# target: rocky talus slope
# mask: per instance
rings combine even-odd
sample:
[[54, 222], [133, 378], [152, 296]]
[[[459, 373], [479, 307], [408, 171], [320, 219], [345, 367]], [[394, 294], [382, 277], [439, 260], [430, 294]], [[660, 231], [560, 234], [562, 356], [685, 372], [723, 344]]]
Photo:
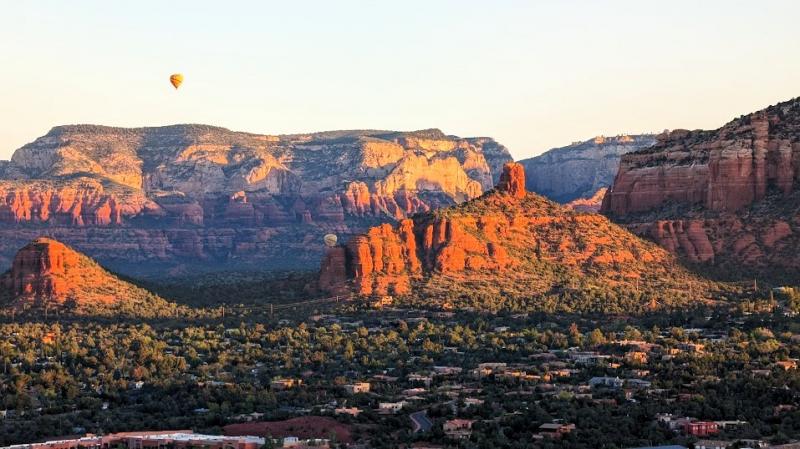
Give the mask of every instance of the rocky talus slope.
[[579, 212], [585, 212], [598, 213], [601, 209], [603, 200], [608, 189], [604, 187], [595, 192], [591, 197], [575, 199], [565, 204], [568, 207]]
[[794, 99], [736, 119], [716, 130], [710, 131], [677, 130], [658, 136], [658, 143], [652, 147], [623, 156], [619, 172], [603, 203], [602, 212], [640, 235], [647, 236], [671, 251], [691, 261], [717, 267], [733, 278], [750, 278], [762, 275], [798, 281], [800, 262], [800, 171], [800, 99]]
[[54, 127], [48, 134], [17, 150], [9, 161], [0, 162], [0, 264], [8, 265], [17, 247], [42, 234], [62, 240], [126, 273], [202, 268], [235, 267], [268, 268], [278, 259], [284, 268], [310, 267], [318, 261], [322, 248], [321, 236], [328, 232], [350, 235], [381, 221], [402, 219], [415, 213], [462, 202], [480, 195], [498, 180], [501, 165], [511, 159], [507, 150], [490, 138], [457, 138], [433, 129], [406, 133], [382, 131], [344, 131], [277, 136], [242, 133], [204, 125], [179, 125], [163, 127], [126, 129], [87, 125]]
[[[496, 189], [468, 202], [401, 220], [397, 225], [383, 224], [353, 238], [344, 245], [330, 249], [321, 267], [320, 286], [330, 292], [354, 291], [361, 295], [393, 295], [416, 298], [444, 306], [451, 303], [481, 307], [500, 302], [557, 302], [553, 307], [568, 307], [571, 298], [577, 301], [591, 291], [601, 291], [619, 301], [632, 300], [637, 303], [628, 307], [656, 307], [645, 299], [648, 293], [661, 292], [660, 298], [672, 298], [677, 302], [690, 299], [678, 291], [688, 292], [686, 286], [706, 284], [676, 264], [674, 257], [657, 245], [639, 238], [600, 215], [579, 213], [525, 190], [525, 172], [520, 164], [508, 163]], [[599, 305], [595, 303], [569, 306], [585, 309]]]

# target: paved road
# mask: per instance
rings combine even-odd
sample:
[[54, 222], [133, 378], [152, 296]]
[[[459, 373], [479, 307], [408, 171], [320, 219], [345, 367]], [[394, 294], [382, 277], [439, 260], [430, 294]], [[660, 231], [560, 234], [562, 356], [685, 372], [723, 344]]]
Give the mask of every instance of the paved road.
[[414, 428], [412, 432], [417, 433], [427, 432], [431, 429], [433, 424], [427, 415], [426, 409], [421, 411], [415, 412], [410, 414], [410, 419], [412, 420]]

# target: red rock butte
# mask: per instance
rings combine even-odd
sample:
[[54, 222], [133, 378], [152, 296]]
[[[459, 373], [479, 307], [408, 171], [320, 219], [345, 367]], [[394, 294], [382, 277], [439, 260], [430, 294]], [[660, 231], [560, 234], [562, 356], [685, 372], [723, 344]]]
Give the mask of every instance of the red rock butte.
[[0, 278], [0, 283], [12, 298], [12, 305], [47, 305], [62, 306], [69, 303], [70, 306], [105, 305], [127, 301], [151, 300], [152, 296], [144, 290], [120, 280], [106, 271], [91, 259], [60, 242], [46, 237], [40, 237], [21, 248], [14, 257], [11, 269]]
[[521, 164], [513, 162], [505, 163], [497, 188], [498, 190], [506, 193], [516, 198], [524, 198], [527, 193], [525, 185], [525, 172], [524, 168]]
[[613, 285], [632, 290], [640, 285], [669, 285], [680, 276], [693, 282], [697, 279], [679, 266], [667, 251], [620, 228], [601, 215], [579, 213], [525, 190], [524, 172], [520, 164], [510, 163], [505, 165], [496, 189], [474, 200], [402, 220], [395, 225], [383, 224], [353, 238], [344, 245], [329, 250], [321, 266], [319, 284], [322, 290], [338, 294], [353, 291], [361, 295], [418, 295], [434, 297], [449, 285], [465, 286], [475, 282], [477, 290], [485, 293], [487, 285], [503, 290], [505, 296], [522, 298], [550, 292], [575, 279], [585, 279], [598, 285]]
[[78, 266], [80, 261], [77, 253], [58, 241], [42, 237], [35, 240], [19, 250], [14, 258], [6, 286], [10, 288], [15, 296], [53, 297], [63, 301], [69, 289], [66, 278], [67, 272]]

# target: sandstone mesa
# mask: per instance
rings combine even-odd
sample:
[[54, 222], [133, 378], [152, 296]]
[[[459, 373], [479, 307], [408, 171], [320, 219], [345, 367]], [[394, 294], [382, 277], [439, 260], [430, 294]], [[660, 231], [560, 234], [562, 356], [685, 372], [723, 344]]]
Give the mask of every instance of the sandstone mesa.
[[450, 137], [435, 129], [407, 133], [383, 131], [344, 131], [282, 136], [249, 134], [203, 125], [179, 125], [154, 128], [116, 128], [88, 125], [58, 126], [44, 136], [17, 150], [11, 160], [0, 163], [0, 262], [10, 263], [14, 251], [26, 242], [45, 234], [72, 245], [122, 271], [178, 269], [184, 265], [268, 268], [279, 257], [287, 268], [301, 268], [316, 264], [322, 251], [321, 238], [327, 231], [348, 236], [382, 220], [400, 220], [415, 213], [476, 198], [498, 181], [501, 165], [511, 159], [507, 150], [491, 139]]
[[798, 232], [800, 228], [800, 187], [800, 99], [794, 99], [736, 119], [716, 130], [700, 131], [677, 130], [658, 136], [658, 142], [653, 147], [624, 155], [613, 185], [603, 200], [602, 212], [640, 235], [646, 236], [690, 261], [720, 267], [734, 277], [764, 275], [796, 280], [800, 260]]

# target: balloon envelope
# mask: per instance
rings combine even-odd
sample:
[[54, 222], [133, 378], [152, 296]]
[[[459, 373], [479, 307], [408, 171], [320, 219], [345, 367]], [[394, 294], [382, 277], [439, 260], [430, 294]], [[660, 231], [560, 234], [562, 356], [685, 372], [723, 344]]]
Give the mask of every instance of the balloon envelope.
[[324, 236], [324, 241], [326, 245], [326, 246], [331, 247], [335, 246], [338, 240], [338, 237], [334, 234], [328, 234]]
[[182, 74], [176, 73], [177, 74], [172, 74], [170, 77], [170, 82], [174, 87], [176, 90], [182, 83], [184, 78]]

